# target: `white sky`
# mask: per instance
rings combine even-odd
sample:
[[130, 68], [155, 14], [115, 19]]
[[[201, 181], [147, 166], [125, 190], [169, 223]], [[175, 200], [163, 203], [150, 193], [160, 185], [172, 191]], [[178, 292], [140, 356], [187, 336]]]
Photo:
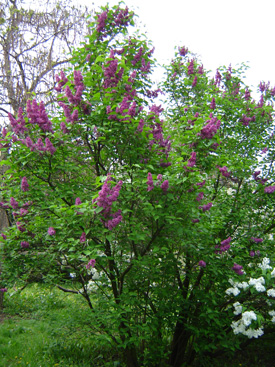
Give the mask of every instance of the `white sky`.
[[[152, 40], [155, 47], [155, 56], [160, 63], [168, 62], [174, 57], [174, 46], [187, 46], [189, 50], [199, 55], [206, 69], [215, 71], [217, 67], [224, 65], [228, 66], [231, 62], [233, 67], [242, 62], [249, 63], [250, 68], [247, 72], [247, 77], [246, 81], [248, 85], [256, 87], [261, 80], [270, 81], [272, 88], [275, 84], [275, 44], [274, 40], [275, 22], [275, 0], [171, 0], [167, 1], [161, 0], [125, 0], [125, 4], [139, 15], [139, 19], [146, 27], [148, 38]], [[92, 8], [106, 4], [108, 1], [96, 0], [78, 0], [79, 4], [87, 5]], [[110, 7], [119, 1], [109, 0]]]

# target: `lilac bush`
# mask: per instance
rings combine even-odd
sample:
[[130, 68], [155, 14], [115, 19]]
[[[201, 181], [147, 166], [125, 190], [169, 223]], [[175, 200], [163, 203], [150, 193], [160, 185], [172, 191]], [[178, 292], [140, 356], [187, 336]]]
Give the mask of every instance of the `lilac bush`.
[[[12, 224], [1, 236], [1, 253], [5, 260], [1, 281], [6, 288], [14, 283], [48, 282], [84, 298], [91, 310], [93, 332], [100, 332], [128, 367], [167, 365], [173, 367], [188, 365], [243, 346], [244, 337], [260, 337], [266, 328], [274, 324], [273, 298], [275, 293], [273, 272], [274, 252], [274, 207], [275, 197], [273, 111], [274, 88], [261, 82], [259, 102], [252, 99], [250, 90], [241, 80], [241, 69], [220, 68], [212, 80], [198, 58], [185, 47], [179, 48], [173, 61], [166, 68], [166, 81], [155, 87], [150, 78], [155, 65], [152, 46], [138, 35], [130, 37], [127, 30], [134, 22], [134, 14], [127, 8], [106, 6], [95, 17], [86, 44], [74, 52], [72, 63], [74, 72], [62, 71], [56, 78], [57, 113], [51, 117], [42, 101], [31, 99], [18, 112], [18, 117], [9, 116], [11, 131], [2, 129], [1, 148], [8, 157], [4, 164], [10, 167], [3, 175], [1, 208], [7, 211]], [[162, 106], [157, 98], [161, 95], [167, 102]]]

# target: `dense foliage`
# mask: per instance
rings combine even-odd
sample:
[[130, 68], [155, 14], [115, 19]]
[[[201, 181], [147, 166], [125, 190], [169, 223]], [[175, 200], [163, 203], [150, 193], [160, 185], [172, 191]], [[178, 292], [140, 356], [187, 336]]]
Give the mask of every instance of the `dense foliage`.
[[[40, 281], [56, 284], [62, 289], [81, 295], [88, 301], [93, 317], [94, 328], [100, 339], [113, 343], [115, 349], [122, 355], [127, 366], [187, 366], [201, 356], [206, 364], [207, 357], [237, 348], [249, 338], [258, 337], [272, 328], [275, 313], [273, 309], [275, 297], [273, 261], [274, 197], [274, 174], [273, 99], [275, 91], [264, 83], [260, 84], [260, 102], [253, 101], [249, 90], [241, 80], [243, 69], [221, 68], [212, 80], [197, 59], [184, 47], [179, 49], [172, 63], [166, 69], [167, 78], [159, 90], [153, 87], [150, 77], [155, 62], [152, 58], [153, 50], [139, 34], [128, 36], [127, 28], [134, 23], [134, 14], [121, 7], [105, 8], [96, 16], [86, 43], [73, 54], [74, 72], [70, 75], [63, 71], [57, 78], [56, 90], [59, 94], [59, 115], [48, 116], [42, 101], [29, 100], [25, 109], [19, 110], [17, 119], [10, 115], [13, 132], [2, 131], [2, 149], [9, 158], [2, 163], [9, 168], [3, 175], [1, 208], [6, 209], [13, 225], [2, 234], [2, 255], [4, 259], [2, 283], [7, 288], [15, 282], [30, 283]], [[165, 109], [155, 100], [161, 92], [165, 100]]]

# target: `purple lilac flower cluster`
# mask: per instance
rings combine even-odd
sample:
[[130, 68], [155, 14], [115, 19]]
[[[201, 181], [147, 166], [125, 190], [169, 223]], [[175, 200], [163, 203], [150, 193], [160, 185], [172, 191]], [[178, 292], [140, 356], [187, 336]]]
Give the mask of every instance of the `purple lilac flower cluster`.
[[23, 111], [21, 107], [20, 107], [18, 111], [18, 119], [16, 120], [13, 116], [13, 115], [9, 113], [8, 116], [14, 133], [18, 135], [23, 134], [28, 131], [28, 130], [25, 124], [25, 120], [23, 116]]
[[103, 87], [106, 89], [110, 87], [114, 89], [122, 78], [125, 69], [121, 68], [118, 72], [118, 59], [115, 58], [114, 54], [114, 50], [111, 50], [111, 51], [108, 62], [107, 62], [106, 66], [103, 66], [104, 77], [105, 79], [104, 80]]
[[67, 82], [68, 82], [68, 78], [65, 75], [64, 71], [61, 71], [60, 74], [60, 78], [59, 75], [55, 75], [55, 79], [58, 84], [59, 85], [54, 88], [56, 91], [61, 93], [62, 89]]
[[227, 171], [227, 167], [225, 166], [221, 167], [219, 166], [217, 167], [222, 175], [227, 178], [230, 177], [230, 172]]
[[153, 190], [154, 189], [154, 185], [153, 181], [152, 174], [149, 172], [147, 176], [147, 190], [148, 192]]
[[210, 210], [210, 209], [212, 206], [213, 205], [212, 202], [209, 203], [202, 206], [199, 206], [199, 209], [202, 209], [203, 212], [205, 212], [209, 210]]
[[56, 232], [54, 228], [53, 227], [49, 227], [47, 233], [49, 234], [47, 235], [53, 236], [57, 233]]
[[195, 60], [193, 59], [189, 62], [188, 67], [187, 74], [190, 75], [195, 73], [194, 66], [194, 64]]
[[28, 248], [30, 246], [29, 242], [25, 241], [22, 241], [21, 244], [21, 248]]
[[107, 178], [100, 191], [99, 190], [98, 198], [94, 201], [96, 201], [98, 207], [102, 207], [103, 209], [102, 213], [104, 218], [103, 222], [106, 228], [110, 230], [117, 226], [121, 222], [123, 218], [121, 214], [121, 210], [119, 210], [115, 213], [111, 213], [111, 208], [113, 202], [117, 201], [121, 187], [122, 187], [122, 181], [118, 182], [115, 187], [111, 188], [110, 186], [111, 176], [108, 174]]
[[93, 269], [95, 267], [96, 261], [95, 259], [91, 259], [86, 266], [86, 270], [87, 268], [88, 270], [92, 267]]
[[21, 139], [21, 142], [28, 147], [32, 151], [48, 152], [52, 155], [55, 153], [56, 149], [53, 145], [48, 137], [45, 140], [45, 146], [41, 138], [38, 139], [37, 143], [33, 143], [33, 142], [30, 137], [26, 137], [26, 139]]
[[263, 93], [268, 90], [269, 90], [270, 84], [270, 82], [266, 83], [262, 81], [261, 81], [259, 85], [259, 88], [262, 93]]
[[190, 159], [188, 161], [187, 167], [193, 167], [196, 163], [196, 152], [192, 152], [191, 155]]
[[[156, 186], [160, 185], [160, 186], [164, 193], [166, 193], [169, 187], [169, 181], [167, 180], [165, 180], [161, 183], [163, 177], [160, 173], [157, 177], [158, 182], [157, 180]], [[152, 191], [154, 189], [154, 185], [153, 181], [152, 174], [149, 172], [147, 176], [147, 191]]]
[[206, 181], [207, 180], [203, 180], [202, 182], [195, 184], [200, 187], [201, 187], [205, 185]]
[[221, 82], [222, 77], [218, 69], [216, 70], [215, 81], [215, 85], [219, 87]]
[[[158, 106], [154, 105], [150, 107], [149, 117], [151, 121], [151, 126], [152, 130], [150, 131], [153, 135], [153, 139], [149, 142], [149, 147], [151, 148], [154, 144], [158, 145], [159, 150], [158, 151], [159, 155], [163, 154], [165, 155], [165, 159], [168, 160], [170, 149], [171, 151], [171, 145], [170, 136], [169, 136], [165, 139], [164, 140], [163, 131], [163, 121], [159, 120], [159, 116], [160, 114], [163, 110], [161, 106]], [[162, 158], [159, 165], [162, 167], [167, 167], [171, 165], [171, 163], [169, 162], [164, 162]], [[156, 121], [157, 118], [158, 120]]]
[[29, 185], [27, 181], [27, 178], [25, 177], [23, 177], [21, 181], [21, 188], [23, 192], [29, 191]]
[[201, 268], [205, 268], [206, 266], [206, 262], [202, 260], [200, 260], [198, 264]]
[[244, 126], [249, 126], [250, 122], [254, 122], [256, 118], [255, 115], [251, 117], [247, 116], [244, 113], [242, 117], [240, 120]]
[[273, 193], [275, 190], [275, 186], [267, 186], [269, 187], [265, 187], [264, 192], [267, 193]]
[[251, 240], [256, 243], [260, 243], [264, 241], [262, 240], [264, 239], [260, 238], [251, 237]]
[[81, 236], [79, 240], [80, 240], [80, 243], [85, 243], [86, 241], [86, 233], [84, 232], [82, 232]]
[[[96, 17], [97, 27], [97, 31], [99, 34], [99, 39], [101, 40], [105, 37], [106, 37], [108, 33], [107, 28], [108, 24], [108, 20], [109, 20], [109, 24], [112, 30], [115, 26], [119, 27], [128, 25], [130, 21], [132, 12], [130, 14], [127, 6], [125, 9], [123, 9], [119, 7], [113, 12], [109, 10], [110, 9], [105, 10], [101, 13], [96, 14], [95, 19]], [[111, 17], [108, 17], [110, 13]]]
[[201, 201], [203, 199], [204, 195], [204, 194], [205, 193], [201, 192], [197, 195], [196, 199], [197, 201]]
[[236, 263], [234, 263], [234, 267], [233, 265], [232, 270], [238, 275], [243, 275], [244, 273], [242, 269], [243, 269], [243, 266], [240, 265]]
[[184, 46], [181, 48], [179, 48], [179, 52], [180, 56], [184, 56], [183, 57], [187, 55], [188, 51], [188, 48]]
[[246, 101], [250, 100], [251, 97], [250, 92], [248, 89], [249, 88], [246, 88], [244, 97]]
[[221, 121], [211, 115], [211, 119], [206, 121], [207, 123], [202, 129], [200, 133], [198, 134], [200, 135], [202, 139], [212, 139], [217, 132], [217, 131], [220, 127], [221, 123]]
[[228, 251], [231, 245], [230, 244], [230, 243], [232, 239], [233, 238], [229, 237], [228, 238], [222, 241], [221, 242], [221, 246], [217, 245], [214, 247], [218, 249], [217, 252], [221, 254], [223, 252], [224, 252]]
[[29, 123], [33, 124], [37, 124], [42, 130], [44, 132], [49, 132], [53, 133], [52, 126], [52, 124], [47, 115], [43, 101], [41, 101], [38, 106], [36, 99], [35, 101], [35, 99], [31, 101], [29, 99], [27, 102], [27, 106], [26, 110]]
[[[255, 171], [252, 176], [253, 176], [254, 180], [260, 182], [263, 186], [268, 180], [268, 178], [262, 178], [258, 176], [261, 174], [261, 171]], [[269, 189], [266, 191], [264, 192], [270, 193], [271, 193], [274, 191], [268, 192], [269, 190]], [[268, 187], [264, 188], [267, 189], [267, 188]]]
[[[84, 114], [88, 114], [91, 106], [82, 100], [82, 95], [85, 88], [83, 81], [83, 77], [80, 71], [74, 70], [74, 79], [73, 84], [75, 92], [75, 95], [67, 84], [65, 87], [64, 78], [67, 83], [68, 79], [65, 76], [64, 72], [61, 72], [62, 81], [59, 82], [58, 91], [63, 91], [67, 100], [69, 104], [67, 104], [61, 101], [57, 103], [62, 107], [67, 123], [73, 123], [79, 120], [79, 113], [77, 107], [81, 107], [84, 113]], [[65, 122], [61, 122], [60, 127], [64, 134], [68, 133], [69, 131], [66, 126]], [[58, 76], [56, 76], [56, 80], [60, 80]]]

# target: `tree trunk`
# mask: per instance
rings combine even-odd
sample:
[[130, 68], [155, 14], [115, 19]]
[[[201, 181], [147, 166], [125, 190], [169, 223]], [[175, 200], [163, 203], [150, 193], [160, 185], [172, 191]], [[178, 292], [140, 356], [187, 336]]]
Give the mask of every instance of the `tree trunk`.
[[191, 350], [188, 348], [191, 335], [190, 331], [186, 330], [183, 322], [179, 321], [177, 324], [172, 343], [170, 361], [169, 365], [172, 367], [182, 367], [184, 363], [191, 364], [194, 359], [195, 355], [195, 351]]

